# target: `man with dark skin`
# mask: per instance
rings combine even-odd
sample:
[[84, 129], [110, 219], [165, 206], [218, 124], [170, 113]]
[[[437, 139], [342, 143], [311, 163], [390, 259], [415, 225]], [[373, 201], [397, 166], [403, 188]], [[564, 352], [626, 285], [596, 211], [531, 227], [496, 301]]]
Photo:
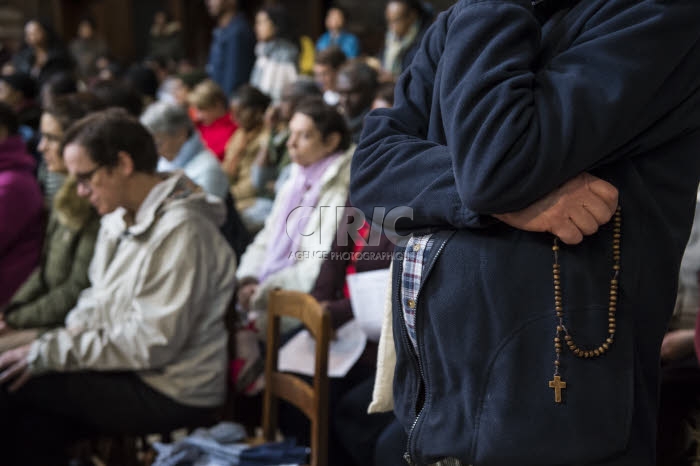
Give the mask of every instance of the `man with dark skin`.
[[364, 62], [360, 61], [352, 61], [343, 66], [339, 71], [336, 84], [336, 91], [339, 96], [339, 104], [342, 111], [346, 118], [347, 122], [352, 134], [354, 144], [358, 141], [362, 130], [365, 117], [369, 113], [371, 106], [378, 84], [378, 75], [376, 71]]
[[210, 15], [216, 19], [217, 25], [213, 32], [208, 64], [206, 69], [211, 78], [220, 85], [229, 98], [235, 89], [248, 81], [255, 58], [254, 53], [255, 37], [249, 24], [240, 11], [240, 0], [206, 0], [206, 5]]

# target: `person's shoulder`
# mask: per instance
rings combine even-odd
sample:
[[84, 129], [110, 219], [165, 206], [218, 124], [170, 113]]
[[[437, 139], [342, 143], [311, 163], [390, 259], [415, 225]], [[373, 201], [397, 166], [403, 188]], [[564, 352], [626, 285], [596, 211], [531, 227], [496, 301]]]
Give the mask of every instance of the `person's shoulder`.
[[[220, 163], [214, 154], [207, 148], [203, 148], [198, 151], [192, 159], [190, 163], [200, 165], [212, 165], [220, 167]], [[235, 137], [236, 133], [235, 134], [231, 137]]]
[[253, 34], [252, 28], [249, 22], [245, 16], [241, 14], [237, 14], [232, 20], [226, 27], [225, 29], [229, 35], [234, 36], [248, 35]]
[[206, 171], [207, 172], [219, 172], [223, 175], [223, 171], [221, 167], [221, 163], [209, 149], [203, 149], [194, 156], [184, 168], [186, 173], [190, 171], [198, 173]]
[[343, 37], [344, 37], [346, 41], [359, 42], [359, 40], [358, 36], [352, 33], [347, 31], [343, 31]]
[[179, 228], [184, 224], [191, 223], [199, 225], [192, 231], [209, 230], [212, 226], [216, 228], [223, 223], [226, 213], [226, 208], [221, 199], [207, 194], [203, 188], [185, 174], [173, 174], [177, 179], [173, 188], [159, 208], [160, 214], [158, 222], [160, 228], [166, 229]]
[[299, 47], [292, 42], [286, 39], [278, 39], [272, 49], [270, 54], [270, 58], [276, 61], [284, 62], [289, 61], [295, 61], [299, 53]]

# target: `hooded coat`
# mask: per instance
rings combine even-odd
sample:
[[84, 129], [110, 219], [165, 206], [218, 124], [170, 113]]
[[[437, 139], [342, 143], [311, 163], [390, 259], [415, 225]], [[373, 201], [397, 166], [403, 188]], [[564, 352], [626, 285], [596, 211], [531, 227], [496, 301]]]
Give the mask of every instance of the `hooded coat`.
[[37, 264], [40, 255], [43, 235], [43, 201], [39, 186], [34, 175], [36, 162], [27, 152], [21, 137], [14, 135], [0, 143], [0, 308], [4, 306], [17, 289], [27, 278]]
[[80, 292], [89, 286], [88, 269], [92, 256], [100, 224], [99, 216], [89, 202], [77, 195], [76, 181], [68, 179], [55, 196], [52, 210], [48, 224], [39, 265], [14, 295], [5, 311], [5, 320], [13, 328], [19, 329], [58, 326], [62, 324], [66, 315], [76, 303]]
[[235, 256], [218, 228], [225, 218], [225, 207], [219, 198], [208, 195], [180, 172], [167, 178], [152, 189], [135, 214], [135, 224], [128, 226], [125, 221], [125, 210], [120, 208], [104, 216], [89, 271], [90, 287], [82, 292], [76, 305], [66, 317], [65, 326], [46, 333], [32, 344], [28, 360], [33, 373], [82, 371], [86, 370], [134, 372], [149, 386], [182, 404], [201, 407], [216, 407], [224, 401], [226, 384], [227, 338], [224, 315], [233, 294], [235, 271]]

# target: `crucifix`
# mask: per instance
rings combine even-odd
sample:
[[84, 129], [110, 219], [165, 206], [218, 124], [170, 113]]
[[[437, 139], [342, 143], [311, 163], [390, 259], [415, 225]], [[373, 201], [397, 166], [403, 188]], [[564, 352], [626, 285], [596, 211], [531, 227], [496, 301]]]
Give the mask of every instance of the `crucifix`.
[[562, 403], [562, 398], [561, 394], [562, 390], [566, 388], [566, 382], [562, 381], [560, 376], [556, 375], [552, 381], [549, 381], [549, 387], [554, 389], [555, 393], [555, 403]]

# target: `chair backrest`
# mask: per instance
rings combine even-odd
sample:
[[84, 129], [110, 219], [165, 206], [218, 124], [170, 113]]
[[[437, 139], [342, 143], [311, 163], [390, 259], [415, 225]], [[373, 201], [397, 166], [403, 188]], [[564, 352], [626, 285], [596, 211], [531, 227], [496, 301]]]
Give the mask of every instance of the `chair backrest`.
[[[274, 440], [277, 429], [277, 402], [280, 397], [295, 406], [304, 413], [311, 423], [311, 459], [310, 466], [327, 466], [328, 430], [328, 352], [331, 333], [330, 316], [311, 295], [299, 292], [284, 290], [275, 290], [270, 293], [268, 304], [268, 325], [265, 374], [265, 389], [263, 401], [263, 435], [269, 441]], [[301, 321], [315, 339], [316, 345], [315, 371], [312, 386], [299, 377], [288, 373], [278, 372], [278, 357], [280, 320], [281, 316], [294, 317]]]

